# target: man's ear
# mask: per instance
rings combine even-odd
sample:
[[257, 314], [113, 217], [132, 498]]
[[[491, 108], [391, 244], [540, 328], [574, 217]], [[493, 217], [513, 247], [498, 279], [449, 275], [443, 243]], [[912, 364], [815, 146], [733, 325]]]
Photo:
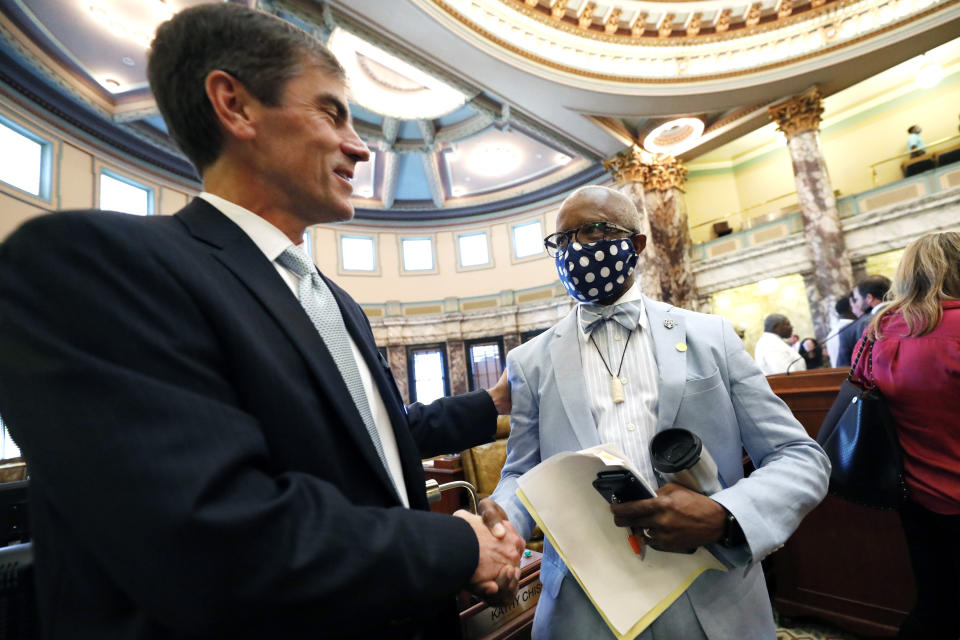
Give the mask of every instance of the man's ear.
[[244, 140], [252, 139], [256, 133], [250, 108], [255, 100], [239, 80], [229, 73], [219, 69], [215, 69], [208, 74], [205, 80], [205, 91], [220, 125], [226, 135], [235, 139]]
[[647, 239], [645, 235], [641, 234], [636, 234], [630, 237], [633, 243], [637, 254], [641, 254], [645, 248]]

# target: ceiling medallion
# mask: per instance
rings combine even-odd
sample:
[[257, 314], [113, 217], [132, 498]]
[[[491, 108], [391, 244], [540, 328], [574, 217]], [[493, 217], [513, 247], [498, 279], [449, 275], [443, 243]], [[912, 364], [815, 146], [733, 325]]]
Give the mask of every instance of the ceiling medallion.
[[662, 154], [676, 156], [688, 150], [696, 145], [704, 131], [704, 122], [698, 118], [686, 117], [669, 121], [659, 126], [647, 135], [643, 141], [643, 147], [648, 151], [655, 154]]
[[[454, 30], [480, 38], [516, 59], [514, 63], [526, 68], [530, 61], [561, 72], [557, 79], [564, 82], [571, 75], [627, 84], [699, 81], [724, 78], [776, 68], [854, 45], [872, 36], [957, 4], [956, 0], [815, 0], [819, 9], [787, 16], [793, 4], [782, 0], [777, 11], [787, 17], [783, 20], [761, 25], [756, 2], [734, 21], [758, 25], [715, 35], [734, 22], [728, 10], [717, 11], [713, 36], [644, 38], [608, 34], [594, 22], [582, 29], [566, 12], [556, 19], [513, 0], [413, 0], [414, 3]], [[638, 33], [641, 15], [647, 30], [664, 34], [677, 32], [677, 24], [664, 19], [669, 11], [647, 14], [634, 9], [634, 30]], [[687, 19], [683, 33], [703, 30], [702, 21]], [[617, 31], [633, 19], [621, 10]], [[597, 16], [590, 11], [591, 20], [613, 16]], [[574, 17], [584, 18], [586, 10]], [[587, 1], [580, 8], [593, 4]]]

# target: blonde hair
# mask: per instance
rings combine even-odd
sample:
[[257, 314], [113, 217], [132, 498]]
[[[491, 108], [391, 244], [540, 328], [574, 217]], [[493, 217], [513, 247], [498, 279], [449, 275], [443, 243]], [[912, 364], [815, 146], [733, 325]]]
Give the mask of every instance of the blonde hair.
[[899, 264], [891, 292], [893, 301], [876, 314], [867, 331], [875, 340], [881, 338], [880, 324], [883, 318], [889, 314], [898, 312], [902, 315], [907, 326], [907, 336], [921, 336], [934, 330], [942, 320], [942, 300], [960, 300], [960, 232], [945, 232], [925, 235], [907, 246]]

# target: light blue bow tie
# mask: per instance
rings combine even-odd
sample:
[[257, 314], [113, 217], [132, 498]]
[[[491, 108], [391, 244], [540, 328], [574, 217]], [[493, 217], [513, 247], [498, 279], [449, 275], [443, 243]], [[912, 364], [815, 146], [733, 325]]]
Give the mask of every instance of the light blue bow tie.
[[631, 301], [614, 305], [582, 304], [580, 312], [580, 322], [583, 330], [587, 335], [601, 323], [610, 320], [614, 320], [630, 331], [637, 328], [641, 311], [641, 301]]

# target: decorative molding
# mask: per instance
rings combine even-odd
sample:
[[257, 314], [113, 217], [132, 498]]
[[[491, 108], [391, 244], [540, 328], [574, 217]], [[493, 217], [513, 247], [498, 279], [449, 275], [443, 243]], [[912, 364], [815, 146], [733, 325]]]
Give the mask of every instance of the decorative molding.
[[[529, 36], [532, 32], [513, 25], [509, 34], [500, 27], [508, 22], [497, 15], [481, 24], [459, 7], [467, 0], [412, 0], [416, 5], [453, 29], [463, 28], [498, 48], [522, 58], [522, 64], [533, 62], [549, 70], [560, 72], [559, 81], [568, 81], [567, 75], [601, 82], [657, 85], [724, 80], [793, 66], [799, 63], [860, 46], [883, 35], [940, 14], [943, 20], [955, 20], [960, 0], [921, 0], [924, 4], [912, 14], [904, 16], [896, 12], [880, 14], [890, 19], [863, 32], [852, 33], [844, 38], [823, 39], [821, 28], [838, 24], [859, 29], [858, 15], [877, 9], [868, 5], [875, 0], [829, 0], [818, 10], [795, 10], [784, 20], [762, 21], [754, 28], [716, 33], [716, 28], [701, 31], [695, 38], [679, 37], [660, 38], [655, 28], [653, 41], [645, 30], [642, 43], [634, 36], [605, 34], [602, 29], [580, 29], [568, 20], [554, 20], [516, 0], [500, 0], [504, 6], [500, 12], [511, 12], [532, 22], [541, 22], [557, 32], [555, 37], [546, 31], [535, 29], [534, 37], [521, 41], [525, 33]], [[618, 69], [618, 74], [596, 71], [597, 67]], [[495, 9], [472, 4], [484, 13]]]
[[800, 133], [811, 131], [818, 132], [824, 108], [822, 98], [818, 88], [813, 86], [802, 94], [767, 108], [771, 118], [777, 125], [777, 129], [785, 134], [788, 140]]
[[619, 184], [634, 182], [640, 183], [646, 191], [656, 190], [665, 191], [673, 188], [682, 189], [688, 170], [679, 159], [669, 156], [659, 156], [651, 161], [649, 155], [635, 147], [631, 147], [604, 161], [603, 165], [616, 179]]
[[[603, 28], [592, 22], [585, 26], [581, 26], [580, 11], [589, 4], [595, 4], [588, 0], [579, 7], [576, 16], [567, 18], [568, 0], [555, 0], [549, 6], [531, 5], [524, 0], [499, 0], [505, 5], [521, 14], [559, 31], [578, 36], [608, 42], [635, 43], [637, 39], [662, 42], [656, 31], [646, 32], [645, 23], [650, 14], [641, 10], [630, 22], [625, 30], [620, 24], [612, 33], [604, 20]], [[718, 9], [713, 24], [714, 29], [709, 29], [696, 36], [698, 42], [722, 34], [726, 38], [737, 38], [763, 31], [791, 26], [799, 21], [811, 19], [826, 7], [833, 8], [851, 3], [857, 0], [813, 0], [801, 10], [782, 17], [772, 12], [769, 17], [763, 16], [751, 25], [747, 23], [747, 17], [753, 4], [747, 4], [739, 14], [739, 19], [733, 20], [733, 6], [742, 7], [742, 4]], [[626, 2], [622, 8], [610, 3], [608, 11], [617, 10], [628, 11]], [[700, 0], [672, 0], [671, 4], [682, 2], [696, 2]], [[686, 36], [674, 37], [675, 41], [686, 41]], [[724, 25], [717, 29], [717, 19]]]

